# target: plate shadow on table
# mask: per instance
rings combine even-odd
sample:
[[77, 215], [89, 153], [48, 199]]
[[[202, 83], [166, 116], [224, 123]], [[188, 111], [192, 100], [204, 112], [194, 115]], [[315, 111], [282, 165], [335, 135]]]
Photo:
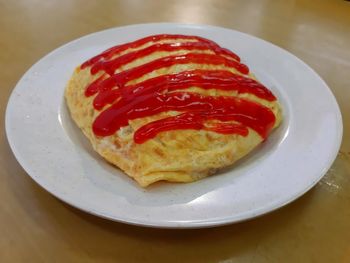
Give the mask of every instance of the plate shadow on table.
[[[313, 196], [314, 190], [311, 191], [294, 202], [278, 210], [254, 219], [234, 224], [218, 227], [202, 229], [158, 229], [135, 226], [110, 221], [87, 214], [68, 205], [62, 204], [65, 208], [86, 222], [99, 228], [100, 230], [110, 232], [112, 236], [117, 237], [121, 235], [129, 239], [137, 240], [146, 246], [148, 244], [167, 243], [167, 249], [185, 258], [189, 256], [198, 257], [196, 250], [207, 251], [200, 258], [207, 260], [206, 256], [213, 257], [210, 255], [220, 255], [220, 260], [241, 255], [247, 252], [254, 251], [261, 239], [265, 239], [289, 227], [302, 216], [304, 212], [307, 212], [307, 208], [310, 204]], [[194, 251], [188, 251], [188, 247], [193, 247]], [[210, 260], [219, 260], [214, 257]], [[179, 253], [183, 248], [185, 251]], [[168, 256], [162, 255], [166, 258]]]
[[[204, 229], [190, 229], [186, 230], [176, 229], [157, 229], [134, 226], [111, 221], [88, 214], [70, 206], [58, 200], [36, 184], [24, 172], [8, 149], [9, 153], [3, 169], [9, 170], [13, 167], [20, 167], [15, 171], [14, 178], [10, 180], [10, 186], [15, 192], [15, 197], [31, 220], [53, 235], [61, 242], [74, 243], [77, 248], [87, 250], [91, 247], [95, 248], [89, 252], [91, 257], [99, 259], [109, 259], [118, 258], [126, 261], [139, 245], [145, 247], [137, 253], [145, 258], [153, 256], [165, 259], [169, 258], [169, 254], [165, 254], [161, 251], [173, 252], [177, 254], [176, 260], [192, 258], [197, 260], [201, 257], [204, 261], [223, 260], [228, 258], [237, 257], [255, 250], [259, 241], [273, 235], [290, 226], [306, 213], [315, 193], [315, 188], [294, 202], [272, 213], [244, 222], [220, 227]], [[127, 247], [120, 247], [120, 243], [127, 240]], [[198, 248], [205, 253], [198, 256]], [[99, 243], [105, 245], [95, 246]], [[164, 249], [157, 249], [158, 246]]]
[[[64, 232], [78, 233], [84, 233], [83, 237], [75, 241], [82, 247], [89, 247], [96, 243], [109, 244], [102, 246], [96, 246], [92, 253], [94, 258], [112, 259], [118, 257], [121, 261], [127, 260], [137, 247], [144, 247], [136, 253], [145, 257], [154, 257], [168, 259], [171, 253], [178, 255], [176, 260], [192, 258], [203, 262], [238, 257], [256, 250], [260, 240], [271, 237], [286, 228], [290, 227], [304, 214], [311, 203], [315, 190], [313, 189], [294, 202], [278, 210], [263, 216], [240, 223], [219, 227], [203, 229], [159, 229], [134, 226], [111, 221], [88, 214], [66, 204], [56, 199], [56, 203], [47, 199], [54, 199], [47, 192], [42, 190], [35, 183], [29, 184], [37, 198], [37, 203], [41, 211], [46, 211], [44, 215], [50, 218], [50, 224], [54, 223], [56, 235], [63, 231], [62, 237], [67, 240], [71, 237], [64, 236]], [[119, 247], [123, 239], [128, 242], [128, 247]], [[198, 255], [198, 250], [203, 251], [202, 255]], [[168, 254], [163, 254], [162, 249], [166, 250]]]

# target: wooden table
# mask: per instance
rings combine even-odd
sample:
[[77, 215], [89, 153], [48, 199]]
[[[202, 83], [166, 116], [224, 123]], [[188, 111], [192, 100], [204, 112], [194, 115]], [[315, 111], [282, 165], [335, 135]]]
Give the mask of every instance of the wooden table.
[[[115, 1], [54, 0], [50, 1], [4, 1], [0, 2], [0, 109], [1, 113], [0, 178], [0, 262], [297, 262], [350, 262], [350, 44], [350, 2], [338, 0], [301, 1], [259, 1], [200, 0], [140, 1], [135, 0]], [[301, 58], [318, 72], [328, 84], [335, 95], [342, 110], [344, 125], [344, 139], [337, 159], [327, 174], [317, 186], [293, 203], [268, 215], [246, 222], [218, 228], [195, 230], [163, 230], [130, 226], [101, 219], [77, 210], [61, 202], [34, 183], [17, 162], [9, 148], [4, 129], [4, 115], [8, 98], [17, 81], [30, 66], [45, 54], [65, 43], [86, 34], [112, 27], [130, 24], [162, 21], [211, 24], [239, 30], [267, 40], [284, 48]]]

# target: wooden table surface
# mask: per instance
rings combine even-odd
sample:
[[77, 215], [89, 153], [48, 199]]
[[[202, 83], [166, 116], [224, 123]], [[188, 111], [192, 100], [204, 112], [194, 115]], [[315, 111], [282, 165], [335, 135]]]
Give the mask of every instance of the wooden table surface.
[[[0, 119], [1, 123], [0, 166], [0, 262], [298, 262], [350, 262], [350, 45], [350, 2], [338, 0], [326, 0], [312, 1], [302, 0], [268, 1], [192, 0], [146, 1], [136, 0], [112, 1], [54, 0], [50, 1], [28, 0], [9, 1], [1, 0], [0, 5]], [[4, 119], [7, 100], [17, 81], [31, 65], [47, 53], [65, 43], [86, 34], [112, 27], [145, 22], [176, 22], [210, 24], [230, 28], [251, 34], [276, 44], [298, 56], [316, 70], [328, 84], [337, 98], [343, 115], [344, 133], [341, 149], [335, 162], [327, 174], [317, 186], [293, 203], [268, 215], [243, 223], [210, 229], [190, 230], [168, 230], [143, 228], [112, 222], [92, 216], [71, 207], [58, 200], [34, 183], [17, 162], [10, 149], [5, 134]]]

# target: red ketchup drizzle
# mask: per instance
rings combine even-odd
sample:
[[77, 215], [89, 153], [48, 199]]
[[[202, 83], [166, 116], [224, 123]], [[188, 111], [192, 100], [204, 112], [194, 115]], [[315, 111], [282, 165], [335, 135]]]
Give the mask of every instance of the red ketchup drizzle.
[[[270, 109], [258, 103], [240, 98], [228, 96], [207, 96], [192, 92], [182, 91], [192, 87], [198, 87], [202, 89], [216, 89], [253, 94], [258, 97], [270, 101], [275, 101], [275, 97], [266, 87], [256, 81], [244, 76], [250, 72], [246, 65], [240, 63], [239, 57], [230, 51], [220, 47], [214, 42], [200, 37], [176, 35], [157, 35], [141, 39], [134, 42], [114, 47], [89, 60], [82, 64], [81, 68], [91, 67], [90, 71], [93, 75], [100, 71], [105, 72], [85, 89], [85, 96], [96, 95], [93, 101], [95, 109], [102, 110], [95, 120], [92, 127], [94, 133], [98, 136], [107, 136], [112, 135], [121, 128], [128, 125], [129, 120], [150, 116], [169, 111], [175, 111], [179, 114], [148, 123], [134, 132], [134, 142], [143, 143], [149, 139], [154, 138], [158, 133], [171, 130], [193, 129], [198, 130], [202, 129], [224, 134], [236, 134], [247, 137], [250, 127], [265, 139], [275, 122], [275, 116]], [[207, 70], [195, 69], [172, 74], [161, 75], [133, 85], [128, 85], [129, 82], [155, 70], [181, 64], [190, 64], [188, 63], [199, 64], [222, 65], [238, 70], [242, 75], [235, 74], [227, 70]], [[136, 67], [114, 74], [115, 70], [135, 60], [159, 51], [174, 51], [181, 50], [195, 51], [209, 50], [215, 54], [191, 53], [162, 57]], [[152, 43], [166, 39], [195, 39], [197, 42], [165, 43]], [[128, 49], [141, 47], [151, 41], [149, 46], [116, 57], [114, 56]]]
[[185, 39], [196, 40], [200, 42], [206, 43], [210, 45], [218, 50], [220, 49], [223, 54], [232, 58], [240, 62], [240, 57], [235, 54], [227, 49], [221, 47], [214, 42], [210, 40], [196, 36], [178, 35], [161, 34], [159, 35], [155, 35], [143, 38], [130, 43], [119, 45], [111, 48], [92, 58], [81, 65], [82, 70], [83, 69], [92, 65], [99, 61], [109, 59], [115, 55], [124, 51], [130, 48], [136, 48], [140, 47], [145, 44], [151, 42], [155, 42], [163, 40], [176, 40], [180, 39], [183, 40]]
[[[101, 136], [108, 136], [113, 134], [122, 127], [128, 125], [128, 121], [135, 119], [153, 115], [167, 111], [175, 111], [186, 112], [193, 115], [193, 125], [189, 125], [188, 121], [179, 117], [170, 117], [165, 119], [173, 124], [165, 126], [162, 121], [152, 122], [140, 128], [135, 134], [134, 141], [140, 143], [152, 137], [155, 133], [144, 131], [148, 129], [159, 131], [172, 130], [177, 126], [183, 129], [186, 122], [186, 128], [201, 129], [207, 120], [236, 121], [247, 127], [254, 129], [264, 138], [266, 137], [268, 132], [273, 126], [275, 119], [274, 115], [270, 109], [254, 102], [234, 97], [214, 96], [205, 96], [195, 93], [173, 92], [166, 94], [160, 94], [156, 92], [154, 93], [147, 93], [137, 97], [122, 99], [101, 113], [95, 120], [93, 124], [93, 130], [96, 135]], [[140, 130], [142, 131], [141, 136], [144, 140], [140, 139]]]
[[[153, 45], [147, 47], [143, 49], [127, 53], [114, 59], [107, 61], [100, 61], [94, 64], [91, 70], [91, 74], [95, 74], [102, 69], [110, 75], [112, 75], [115, 71], [117, 69], [124, 65], [133, 61], [151, 54], [155, 52], [164, 51], [170, 52], [180, 50], [209, 50], [213, 52], [217, 55], [225, 55], [222, 49], [212, 45], [212, 44], [205, 42], [186, 42], [182, 43], [157, 43]], [[242, 68], [244, 68], [242, 73], [248, 73], [246, 68], [242, 65], [240, 65], [235, 59], [235, 63]]]
[[125, 85], [129, 81], [140, 77], [155, 70], [162, 68], [180, 64], [196, 63], [197, 64], [226, 65], [224, 66], [235, 68], [241, 72], [241, 73], [248, 74], [249, 70], [244, 64], [241, 64], [236, 61], [227, 59], [221, 56], [208, 54], [202, 54], [190, 53], [185, 55], [171, 56], [163, 57], [142, 65], [129, 69], [113, 75], [105, 80], [101, 81], [94, 82], [88, 86], [85, 92], [86, 96], [90, 96], [100, 91], [106, 90], [118, 86], [120, 87]]
[[[98, 110], [100, 110], [108, 104], [111, 104], [121, 97], [132, 99], [145, 93], [156, 92], [160, 93], [177, 90], [184, 89], [191, 87], [199, 87], [203, 89], [216, 89], [232, 91], [236, 91], [239, 93], [250, 93], [267, 100], [274, 101], [276, 98], [266, 87], [254, 80], [222, 70], [191, 70], [173, 74], [163, 75], [149, 79], [138, 84], [125, 86], [115, 89], [107, 89], [103, 85], [104, 89], [100, 88], [100, 91], [94, 99], [94, 107]], [[96, 85], [101, 82], [101, 80], [97, 80]]]
[[213, 131], [224, 134], [238, 134], [244, 136], [248, 136], [248, 129], [244, 125], [237, 123], [224, 123], [216, 124], [209, 126], [205, 126], [203, 123], [203, 118], [208, 117], [202, 112], [198, 112], [196, 113], [185, 113], [178, 115], [174, 117], [170, 117], [149, 123], [145, 125], [136, 131], [134, 135], [134, 139], [136, 143], [141, 143], [145, 142], [148, 138], [152, 138], [156, 136], [160, 132], [169, 130], [190, 129], [194, 129], [198, 130], [202, 129], [206, 130]]

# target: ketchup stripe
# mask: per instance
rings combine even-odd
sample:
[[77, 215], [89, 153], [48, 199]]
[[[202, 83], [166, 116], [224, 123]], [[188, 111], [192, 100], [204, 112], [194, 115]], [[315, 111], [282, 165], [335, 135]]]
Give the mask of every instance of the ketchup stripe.
[[206, 50], [214, 52], [217, 55], [227, 55], [220, 47], [214, 46], [209, 43], [205, 42], [185, 42], [183, 43], [158, 43], [147, 47], [143, 49], [137, 50], [120, 56], [112, 60], [106, 61], [100, 61], [94, 64], [91, 68], [91, 73], [95, 74], [101, 70], [103, 70], [110, 75], [114, 74], [115, 70], [119, 69], [120, 67], [129, 63], [137, 59], [142, 58], [155, 52], [164, 51], [170, 52], [174, 51], [183, 50]]
[[[134, 133], [134, 141], [137, 143], [141, 143], [145, 142], [148, 138], [154, 138], [158, 133], [169, 130], [176, 130], [193, 129], [198, 130], [202, 129], [216, 132], [224, 134], [238, 134], [242, 136], [247, 136], [249, 131], [244, 125], [237, 123], [221, 123], [216, 125], [206, 126], [203, 122], [203, 116], [202, 111], [198, 113], [185, 113], [172, 117], [170, 117], [155, 121], [149, 123], [143, 126]], [[178, 126], [179, 122], [181, 122], [181, 126]]]
[[157, 92], [172, 91], [182, 89], [184, 89], [195, 86], [204, 89], [216, 89], [232, 91], [236, 91], [239, 93], [248, 93], [256, 95], [258, 97], [272, 101], [276, 99], [274, 95], [264, 86], [256, 81], [224, 70], [193, 70], [189, 71], [185, 71], [174, 74], [163, 75], [149, 79], [135, 85], [130, 85], [123, 88], [102, 91], [94, 98], [94, 107], [98, 110], [100, 110], [107, 105], [112, 103], [120, 97], [130, 97], [130, 100], [146, 92]]
[[140, 47], [145, 44], [151, 42], [155, 42], [163, 40], [173, 40], [186, 39], [195, 40], [207, 43], [214, 47], [221, 49], [223, 54], [232, 58], [240, 62], [240, 58], [234, 53], [226, 49], [221, 47], [213, 41], [197, 36], [179, 35], [161, 34], [159, 35], [155, 35], [147, 37], [128, 43], [116, 46], [109, 49], [83, 63], [81, 66], [82, 69], [93, 65], [101, 60], [105, 59], [110, 58], [130, 48], [132, 49]]
[[[222, 121], [237, 121], [244, 125], [253, 129], [259, 133], [264, 139], [267, 133], [272, 127], [275, 120], [274, 114], [268, 108], [254, 102], [233, 97], [215, 97], [205, 96], [195, 93], [189, 93], [173, 92], [175, 93], [163, 94], [153, 93], [136, 97], [131, 101], [122, 99], [101, 113], [95, 120], [93, 124], [93, 130], [96, 135], [101, 136], [108, 136], [113, 134], [123, 126], [127, 126], [129, 120], [155, 115], [162, 112], [170, 111], [174, 111], [199, 113], [202, 118], [202, 123], [207, 119], [214, 119]], [[178, 126], [181, 127], [180, 122]]]
[[86, 94], [90, 95], [90, 96], [102, 90], [107, 90], [117, 86], [120, 87], [124, 86], [128, 81], [136, 79], [146, 74], [161, 68], [169, 67], [174, 65], [183, 64], [187, 64], [191, 63], [196, 64], [224, 65], [225, 66], [234, 68], [244, 74], [248, 74], [249, 70], [245, 65], [233, 60], [228, 59], [217, 55], [207, 54], [202, 54], [190, 53], [185, 55], [171, 56], [163, 57], [130, 69], [121, 72], [113, 75], [106, 79], [101, 82], [96, 83], [94, 82], [90, 85], [87, 88]]
[[[164, 34], [151, 36], [109, 49], [82, 64], [81, 68], [91, 67], [89, 71], [93, 74], [103, 71], [104, 73], [89, 85], [84, 92], [87, 97], [95, 95], [93, 102], [94, 108], [101, 111], [94, 121], [92, 127], [94, 134], [98, 136], [108, 136], [112, 135], [121, 128], [129, 125], [130, 120], [152, 116], [165, 112], [172, 111], [180, 112], [177, 116], [168, 117], [145, 124], [134, 132], [134, 142], [143, 143], [164, 131], [184, 129], [206, 130], [224, 134], [237, 134], [243, 136], [247, 136], [249, 132], [248, 128], [255, 130], [264, 139], [275, 124], [275, 115], [269, 108], [252, 101], [231, 96], [206, 96], [185, 90], [191, 87], [198, 87], [202, 89], [215, 89], [233, 91], [252, 94], [267, 101], [275, 101], [275, 97], [265, 86], [245, 75], [249, 73], [248, 67], [240, 62], [240, 58], [232, 52], [219, 46], [214, 42], [200, 37]], [[132, 85], [127, 85], [129, 81], [135, 80], [147, 74], [163, 68], [167, 68], [181, 64], [210, 65], [220, 65], [237, 70], [241, 74], [235, 74], [227, 70], [213, 70], [195, 69], [154, 77]], [[187, 50], [191, 52], [180, 55], [168, 55], [115, 74], [114, 72], [130, 62], [150, 55], [155, 52], [162, 51], [170, 52], [177, 50]], [[210, 50], [215, 54], [196, 53], [196, 51]], [[171, 43], [156, 43], [167, 39], [175, 40]], [[196, 41], [181, 42], [177, 41], [188, 39]], [[123, 54], [127, 49], [138, 49]], [[146, 47], [142, 46], [149, 43]]]

